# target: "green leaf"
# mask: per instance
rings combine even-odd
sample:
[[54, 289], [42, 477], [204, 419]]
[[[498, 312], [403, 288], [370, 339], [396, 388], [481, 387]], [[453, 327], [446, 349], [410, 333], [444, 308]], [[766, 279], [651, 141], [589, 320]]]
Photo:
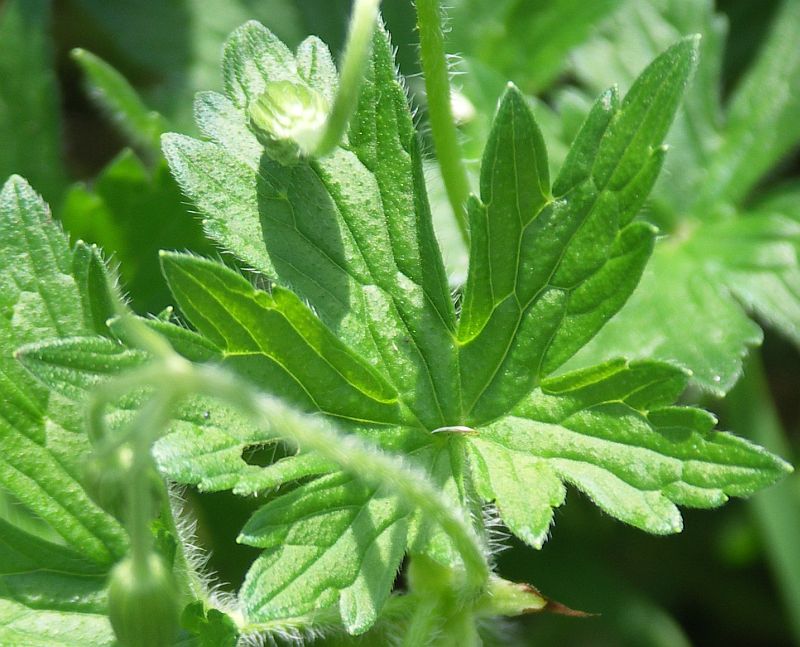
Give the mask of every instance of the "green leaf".
[[[713, 432], [714, 419], [700, 410], [672, 406], [687, 383], [683, 371], [662, 364], [617, 362], [547, 380], [625, 304], [653, 247], [653, 227], [633, 220], [655, 181], [664, 159], [662, 143], [693, 65], [696, 39], [681, 40], [650, 65], [621, 103], [611, 90], [597, 100], [551, 190], [545, 143], [525, 100], [511, 87], [502, 102], [484, 159], [480, 199], [472, 200], [473, 259], [458, 324], [432, 228], [416, 135], [385, 32], [377, 31], [367, 79], [348, 136], [331, 156], [282, 166], [266, 154], [249, 128], [248, 109], [272, 81], [285, 81], [330, 99], [337, 80], [328, 50], [316, 38], [305, 41], [294, 54], [260, 24], [247, 23], [228, 40], [224, 66], [226, 96], [207, 92], [198, 98], [197, 115], [208, 142], [177, 135], [164, 136], [164, 151], [182, 188], [201, 210], [208, 234], [250, 267], [260, 288], [224, 265], [186, 255], [163, 254], [163, 269], [181, 311], [197, 333], [161, 320], [148, 322], [192, 361], [221, 362], [266, 390], [401, 455], [432, 479], [454, 506], [478, 517], [480, 500], [494, 501], [510, 528], [527, 542], [540, 547], [570, 482], [616, 518], [657, 533], [675, 532], [681, 525], [677, 504], [708, 508], [771, 483], [787, 471], [785, 463], [735, 437]], [[423, 555], [456, 572], [462, 565], [449, 537], [431, 520], [409, 509], [390, 492], [365, 486], [312, 454], [288, 454], [265, 467], [248, 464], [247, 454], [271, 442], [292, 419], [288, 408], [265, 414], [270, 430], [253, 429], [228, 409], [197, 397], [176, 410], [175, 422], [153, 450], [162, 472], [179, 482], [251, 496], [291, 483], [292, 487], [271, 496], [242, 531], [241, 541], [266, 550], [249, 572], [240, 597], [249, 624], [265, 627], [305, 622], [335, 605], [349, 633], [365, 632], [378, 618], [404, 554]], [[74, 408], [98, 382], [147, 362], [147, 354], [126, 348], [118, 321], [106, 328], [109, 300], [96, 250], [79, 245], [71, 264], [82, 325], [25, 339], [19, 358], [66, 409]], [[123, 424], [143, 402], [140, 392], [115, 402], [109, 417], [112, 427]]]
[[582, 82], [597, 92], [612, 84], [627, 88], [635, 81], [645, 63], [682, 36], [700, 33], [696, 71], [686, 89], [683, 102], [675, 117], [675, 123], [666, 139], [671, 151], [665, 162], [665, 171], [660, 177], [647, 204], [647, 218], [666, 230], [675, 226], [675, 216], [691, 211], [707, 179], [705, 167], [720, 141], [717, 131], [722, 118], [719, 95], [719, 75], [722, 61], [726, 22], [714, 13], [713, 3], [707, 0], [684, 2], [677, 0], [656, 0], [646, 3], [625, 3], [601, 29], [599, 35], [576, 50], [573, 55], [577, 72]]
[[129, 82], [113, 67], [92, 53], [82, 49], [76, 49], [71, 52], [73, 58], [80, 66], [86, 78], [86, 84], [90, 95], [126, 137], [131, 142], [142, 149], [151, 157], [157, 157], [160, 150], [160, 135], [169, 128], [165, 118], [155, 111], [149, 110]]
[[793, 112], [792, 72], [800, 60], [790, 48], [791, 34], [800, 30], [800, 14], [793, 2], [782, 4], [762, 52], [727, 106], [720, 106], [720, 74], [725, 32], [724, 20], [714, 14], [712, 2], [661, 0], [654, 3], [636, 3], [618, 13], [601, 36], [577, 54], [579, 74], [590, 84], [634, 77], [630, 62], [650, 53], [679, 34], [702, 31], [700, 66], [667, 140], [674, 146], [664, 170], [642, 215], [663, 227], [669, 235], [656, 246], [654, 258], [632, 300], [570, 365], [583, 367], [614, 356], [653, 357], [682, 365], [692, 370], [694, 384], [716, 395], [724, 395], [738, 379], [747, 350], [761, 342], [762, 332], [747, 316], [754, 314], [796, 342], [800, 319], [800, 267], [797, 261], [797, 231], [782, 215], [792, 212], [785, 201], [780, 206], [752, 209], [741, 204], [761, 178], [795, 144], [800, 136], [787, 121]]
[[16, 172], [30, 178], [49, 200], [59, 198], [66, 181], [61, 154], [61, 133], [58, 88], [53, 67], [53, 55], [50, 37], [51, 3], [47, 0], [8, 0], [0, 9], [0, 130], [0, 139], [3, 143], [0, 153], [0, 180]]
[[228, 615], [212, 608], [207, 609], [202, 602], [196, 602], [187, 606], [182, 613], [181, 624], [197, 637], [196, 647], [236, 647], [239, 635], [238, 628]]
[[88, 329], [103, 335], [108, 334], [108, 320], [115, 315], [114, 300], [115, 296], [112, 292], [112, 284], [116, 286], [117, 276], [107, 267], [99, 249], [96, 245], [88, 245], [82, 241], [78, 241], [75, 245], [73, 252], [72, 272], [77, 285], [81, 300], [82, 309], [85, 314]]
[[669, 126], [695, 58], [695, 38], [678, 42], [649, 66], [618, 107], [613, 93], [602, 95], [580, 133], [554, 186], [558, 199], [550, 198], [544, 144], [522, 96], [511, 87], [502, 101], [481, 168], [481, 201], [471, 204], [471, 264], [459, 326], [460, 356], [464, 407], [471, 425], [499, 416], [584, 345], [623, 304], [634, 289], [652, 248], [654, 231], [642, 223], [629, 224], [655, 180], [663, 158], [660, 143]]
[[35, 610], [10, 600], [0, 599], [0, 643], [9, 647], [111, 647], [116, 644], [110, 624], [104, 615], [87, 613], [78, 614], [57, 610]]
[[734, 385], [742, 369], [742, 361], [748, 349], [761, 343], [764, 333], [751, 321], [725, 285], [721, 285], [694, 259], [696, 251], [662, 244], [658, 246], [639, 286], [628, 303], [584, 349], [568, 364], [568, 368], [586, 367], [614, 357], [652, 358], [691, 368], [693, 382], [708, 391], [721, 397]]
[[106, 333], [108, 277], [97, 249], [81, 244], [71, 250], [61, 230], [51, 220], [46, 205], [21, 178], [11, 177], [0, 194], [0, 302], [4, 316], [0, 317], [0, 382], [4, 396], [0, 402], [0, 446], [4, 457], [0, 467], [0, 483], [33, 513], [44, 520], [64, 544], [58, 544], [30, 534], [5, 521], [0, 521], [0, 642], [4, 645], [97, 646], [114, 644], [113, 634], [105, 615], [105, 584], [108, 566], [126, 550], [127, 537], [116, 521], [96, 506], [81, 486], [83, 463], [91, 448], [84, 434], [82, 410], [57, 393], [48, 391], [19, 365], [14, 356], [18, 346], [35, 340], [83, 332], [87, 334]]
[[105, 569], [90, 561], [73, 550], [47, 541], [29, 534], [0, 519], [0, 598], [16, 602], [31, 609], [56, 610], [68, 613], [82, 613], [103, 614], [105, 610], [104, 590], [106, 577]]
[[739, 218], [708, 226], [698, 233], [692, 245], [695, 255], [701, 250], [707, 254], [706, 264], [709, 273], [718, 284], [723, 285], [751, 312], [755, 313], [760, 319], [784, 334], [796, 344], [800, 344], [800, 265], [797, 260], [800, 247], [800, 222], [775, 213], [743, 213]]
[[62, 232], [52, 221], [46, 205], [21, 178], [11, 177], [0, 194], [0, 344], [0, 389], [5, 394], [0, 403], [0, 484], [41, 517], [72, 547], [87, 558], [99, 564], [109, 564], [125, 550], [125, 534], [116, 522], [93, 503], [78, 482], [82, 461], [89, 451], [89, 444], [83, 432], [81, 411], [45, 389], [21, 368], [13, 356], [18, 347], [41, 339], [95, 332], [95, 313], [80, 307], [92, 301], [83, 284], [79, 286], [74, 265], [84, 253], [80, 248], [73, 255]]
[[[202, 491], [230, 490], [244, 496], [259, 494], [303, 478], [325, 474], [335, 469], [334, 465], [312, 454], [288, 456], [264, 467], [247, 463], [243, 455], [275, 441], [250, 425], [235, 411], [209, 398], [194, 397], [180, 406], [168, 431], [155, 445], [153, 452], [161, 472], [175, 482], [196, 486]], [[56, 341], [33, 344], [23, 347], [17, 355], [26, 368], [51, 389], [77, 403], [84, 403], [93, 386], [102, 381], [143, 364], [149, 359], [145, 353], [128, 349], [117, 341], [100, 337], [75, 337]], [[174, 347], [192, 361], [219, 360], [218, 351], [210, 347], [195, 333], [164, 322], [150, 322], [151, 326], [170, 340]], [[418, 436], [400, 428], [381, 427], [371, 429], [359, 428], [359, 433], [379, 441], [383, 447], [397, 451], [419, 443]], [[111, 429], [123, 426], [144, 400], [139, 396], [132, 396], [115, 404], [110, 422]]]
[[701, 204], [706, 207], [720, 201], [739, 202], [746, 197], [762, 176], [800, 144], [800, 124], [797, 119], [797, 113], [800, 108], [800, 52], [795, 45], [800, 39], [800, 4], [792, 0], [784, 0], [775, 14], [767, 39], [751, 67], [732, 95], [727, 106], [727, 119], [721, 134], [721, 144], [708, 169]]
[[0, 519], [0, 643], [4, 645], [75, 645], [89, 645], [97, 647], [114, 643], [111, 628], [105, 617], [105, 569], [81, 556], [78, 552], [31, 535]]
[[165, 275], [181, 309], [200, 332], [217, 344], [226, 363], [278, 396], [302, 408], [366, 422], [399, 423], [400, 417], [396, 391], [371, 366], [355, 355], [335, 337], [292, 292], [275, 286], [269, 294], [255, 289], [240, 275], [222, 265], [185, 255], [162, 254], [162, 263]]
[[[261, 474], [261, 469], [247, 464], [242, 455], [247, 448], [264, 444], [263, 435], [254, 431], [236, 412], [207, 398], [194, 398], [183, 405], [175, 414], [175, 420], [168, 433], [155, 444], [154, 455], [161, 471], [169, 478], [180, 483], [196, 485], [202, 490], [236, 489], [239, 483], [250, 492], [273, 487], [302, 476], [323, 473], [330, 468], [317, 460], [317, 471], [307, 465], [304, 470], [289, 470], [276, 464], [270, 474]], [[84, 404], [93, 386], [109, 378], [144, 364], [149, 359], [145, 353], [128, 349], [118, 342], [104, 337], [75, 337], [25, 346], [18, 353], [19, 359], [28, 370], [55, 392], [80, 405]], [[186, 344], [186, 337], [194, 334], [175, 326], [162, 324], [154, 327], [166, 336], [194, 362], [217, 358], [216, 351], [203, 347], [200, 343]], [[125, 424], [144, 400], [139, 395], [116, 403], [111, 428], [118, 428]]]
[[[501, 0], [488, 4], [480, 0], [464, 0], [455, 4], [448, 13], [452, 22], [451, 51], [455, 54], [466, 54], [495, 69], [501, 77], [512, 80], [527, 93], [537, 93], [553, 81], [564, 68], [566, 58], [573, 48], [586, 40], [593, 28], [622, 2], [618, 0], [602, 0], [587, 3], [580, 0]], [[537, 43], [535, 48], [530, 47], [530, 43]]]
[[[796, 343], [800, 343], [800, 267], [798, 260], [800, 233], [797, 220], [782, 215], [791, 213], [791, 206], [777, 199], [772, 203], [765, 201], [756, 211], [696, 228], [686, 240], [660, 243], [640, 285], [626, 306], [572, 362], [570, 366], [584, 366], [622, 355], [631, 358], [651, 358], [674, 362], [692, 369], [694, 383], [721, 397], [734, 386], [742, 371], [742, 362], [748, 349], [760, 344], [763, 336], [759, 327], [747, 316], [749, 311]], [[685, 330], [692, 330], [691, 339], [687, 338]]]
[[486, 501], [494, 501], [503, 521], [511, 532], [528, 544], [538, 549], [545, 543], [553, 518], [553, 509], [563, 504], [566, 496], [566, 489], [556, 473], [540, 459], [526, 452], [514, 451], [495, 443], [476, 440], [469, 444], [470, 458], [475, 470], [476, 487], [479, 495]]
[[[619, 520], [655, 534], [679, 533], [683, 525], [677, 505], [707, 509], [721, 505], [730, 496], [747, 496], [783, 477], [792, 467], [764, 450], [734, 435], [713, 431], [715, 417], [698, 409], [671, 406], [689, 381], [686, 372], [662, 363], [617, 361], [547, 380], [507, 416], [480, 429], [470, 440], [479, 468], [478, 490], [485, 498], [495, 500], [502, 517], [516, 534], [535, 547], [540, 547], [552, 520], [552, 508], [564, 502], [563, 481], [581, 490], [603, 510]], [[529, 493], [536, 482], [536, 497], [527, 497], [528, 506], [520, 506], [520, 488]], [[490, 471], [495, 467], [519, 467], [519, 472]]]
[[[405, 550], [406, 518], [410, 512], [338, 472], [312, 482], [276, 499], [254, 517], [244, 532], [254, 529], [248, 543], [266, 547], [267, 535], [263, 535], [262, 520], [275, 521], [274, 509], [286, 507], [291, 511], [301, 510], [293, 502], [303, 488], [326, 490], [325, 482], [333, 478], [348, 481], [345, 490], [353, 496], [352, 521], [355, 528], [364, 528], [369, 519], [383, 519], [388, 505], [396, 506], [398, 528], [381, 531], [374, 549], [375, 553], [354, 551], [352, 541], [362, 541], [363, 533], [341, 529], [345, 536], [329, 550], [344, 553], [322, 551], [316, 556], [322, 565], [305, 572], [292, 587], [292, 591], [311, 590], [303, 604], [315, 609], [325, 607], [340, 599], [342, 615], [350, 631], [361, 632], [370, 626], [389, 593], [396, 569]], [[243, 422], [235, 412], [208, 399], [196, 397], [180, 406], [166, 435], [156, 443], [154, 454], [162, 472], [179, 483], [196, 484], [203, 490], [231, 489], [241, 495], [257, 494], [309, 476], [315, 477], [335, 470], [335, 466], [310, 454], [289, 456], [264, 467], [247, 464], [242, 456], [245, 451], [273, 441], [271, 437]], [[147, 358], [144, 353], [127, 349], [117, 342], [103, 337], [86, 337], [26, 346], [19, 355], [26, 367], [55, 391], [78, 402], [83, 401], [94, 384], [142, 363]], [[290, 574], [294, 572], [296, 554], [269, 551], [256, 564], [248, 577], [253, 585], [243, 591], [242, 597], [248, 608], [248, 621], [256, 623], [288, 618], [307, 612], [284, 606], [271, 574], [268, 578], [261, 571], [270, 563]], [[352, 430], [376, 441], [389, 450], [406, 450], [420, 444], [419, 434], [400, 429], [378, 427]], [[143, 401], [140, 395], [123, 399], [112, 410], [110, 422], [113, 429], [126, 423]], [[315, 591], [327, 581], [350, 582], [326, 597], [317, 599]], [[386, 555], [390, 551], [393, 565], [388, 572], [379, 565]], [[316, 503], [322, 508], [330, 505], [330, 498], [321, 493]], [[277, 411], [273, 425], [278, 431], [282, 420]], [[179, 336], [176, 329], [167, 333], [173, 340]], [[160, 322], [157, 327], [166, 332], [166, 324]], [[303, 518], [298, 520], [299, 525], [312, 522]], [[340, 560], [341, 553], [349, 556], [347, 560]], [[319, 512], [328, 519], [327, 510]]]
[[[249, 22], [230, 38], [224, 63], [227, 97], [209, 92], [198, 97], [197, 114], [207, 142], [171, 134], [164, 138], [165, 153], [182, 187], [204, 215], [207, 233], [274, 284], [268, 294], [221, 265], [185, 256], [165, 255], [163, 267], [182, 312], [233, 370], [309, 410], [337, 417], [349, 432], [367, 436], [384, 449], [404, 454], [458, 506], [477, 516], [479, 499], [494, 501], [511, 530], [533, 545], [541, 546], [568, 483], [578, 486], [615, 517], [653, 532], [676, 532], [682, 523], [676, 504], [710, 507], [775, 481], [789, 468], [780, 460], [731, 436], [712, 432], [715, 420], [700, 410], [672, 406], [687, 383], [685, 373], [666, 364], [617, 362], [555, 379], [546, 379], [598, 332], [632, 294], [653, 246], [654, 227], [633, 221], [657, 178], [664, 159], [663, 141], [695, 62], [697, 38], [683, 39], [650, 64], [621, 103], [612, 89], [595, 102], [551, 190], [545, 143], [526, 102], [513, 86], [504, 95], [483, 161], [480, 199], [472, 200], [472, 259], [458, 326], [447, 289], [421, 177], [417, 142], [384, 33], [377, 34], [367, 81], [346, 141], [331, 157], [282, 165], [267, 156], [248, 126], [247, 108], [273, 81], [290, 82], [309, 92], [330, 93], [336, 78], [328, 53], [318, 41], [306, 41], [294, 55], [262, 26]], [[181, 480], [253, 495], [296, 479], [312, 479], [272, 499], [249, 521], [240, 540], [267, 549], [248, 574], [241, 596], [249, 620], [259, 626], [298, 621], [335, 604], [349, 632], [363, 632], [376, 620], [404, 551], [431, 558], [446, 568], [460, 568], [457, 552], [434, 520], [418, 517], [387, 494], [363, 487], [311, 455], [287, 456], [264, 468], [242, 464], [242, 450], [258, 438], [184, 430], [164, 440], [176, 452], [161, 465], [185, 465]], [[396, 395], [402, 418], [365, 413]]]
[[246, 129], [245, 102], [262, 92], [268, 79], [290, 81], [321, 92], [328, 83], [329, 74], [306, 74], [291, 54], [265, 28], [250, 22], [230, 37], [224, 65], [229, 98], [204, 96], [201, 127], [217, 142], [201, 142], [177, 135], [165, 136], [164, 151], [182, 188], [206, 216], [205, 227], [210, 236], [247, 263], [310, 302], [320, 319], [348, 346], [385, 375], [406, 405], [428, 429], [450, 424], [457, 418], [459, 409], [453, 308], [430, 222], [416, 139], [402, 89], [396, 79], [386, 33], [377, 33], [373, 49], [373, 60], [350, 133], [350, 145], [324, 159], [283, 167], [261, 153], [254, 136]]
[[374, 623], [388, 596], [404, 553], [408, 511], [393, 497], [384, 495], [340, 473], [300, 487], [260, 508], [247, 523], [239, 538], [240, 542], [267, 549], [249, 571], [242, 590], [248, 616], [252, 621], [260, 622], [300, 615], [338, 603], [341, 616], [350, 634], [362, 633]]

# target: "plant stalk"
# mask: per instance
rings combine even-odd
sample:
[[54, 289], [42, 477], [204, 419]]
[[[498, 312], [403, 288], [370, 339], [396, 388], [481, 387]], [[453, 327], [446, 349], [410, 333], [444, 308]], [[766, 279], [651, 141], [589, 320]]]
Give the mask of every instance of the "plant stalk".
[[466, 206], [470, 193], [470, 187], [467, 173], [463, 159], [452, 109], [449, 72], [444, 44], [441, 9], [437, 0], [416, 0], [417, 20], [420, 42], [420, 60], [425, 82], [429, 120], [435, 149], [446, 191], [455, 218], [464, 243], [469, 247], [469, 226], [467, 217]]
[[150, 449], [155, 434], [165, 427], [169, 420], [170, 399], [168, 394], [158, 393], [146, 403], [130, 423], [125, 435], [131, 438], [133, 454], [129, 475], [127, 496], [128, 508], [128, 529], [131, 547], [131, 556], [134, 572], [147, 573], [149, 569], [148, 562], [153, 543], [150, 527], [153, 511], [151, 492], [148, 473], [152, 464]]
[[356, 108], [368, 60], [370, 55], [373, 36], [378, 17], [378, 11], [381, 0], [356, 0], [352, 13], [342, 66], [338, 90], [326, 122], [324, 131], [312, 154], [313, 157], [323, 157], [333, 152], [340, 143], [346, 132], [351, 118]]
[[[767, 557], [789, 618], [796, 641], [800, 644], [800, 549], [800, 493], [796, 477], [790, 477], [753, 496], [749, 503], [766, 548]], [[770, 395], [761, 358], [757, 353], [753, 353], [742, 377], [726, 399], [734, 428], [737, 432], [779, 455], [788, 456], [791, 451]]]

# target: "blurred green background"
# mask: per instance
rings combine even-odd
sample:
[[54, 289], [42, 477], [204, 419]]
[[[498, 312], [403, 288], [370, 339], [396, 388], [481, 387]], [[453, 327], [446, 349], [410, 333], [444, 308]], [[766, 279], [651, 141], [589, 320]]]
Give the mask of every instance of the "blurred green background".
[[[194, 215], [170, 177], [154, 143], [161, 129], [193, 133], [192, 98], [195, 91], [220, 87], [219, 60], [225, 36], [246, 19], [259, 19], [293, 47], [307, 34], [320, 35], [336, 54], [341, 52], [351, 0], [0, 0], [0, 177], [19, 172], [44, 194], [72, 237], [100, 242], [116, 261], [134, 306], [142, 312], [157, 312], [169, 304], [169, 296], [158, 274], [156, 252], [160, 248], [186, 248], [213, 255], [218, 253], [203, 238]], [[551, 539], [539, 553], [497, 533], [499, 568], [504, 577], [532, 582], [546, 594], [570, 606], [599, 614], [586, 619], [536, 615], [504, 627], [497, 643], [545, 646], [776, 646], [797, 644], [791, 627], [800, 613], [779, 591], [770, 557], [750, 502], [734, 501], [716, 512], [686, 512], [685, 532], [675, 537], [652, 537], [612, 521], [573, 491], [557, 519]], [[451, 0], [450, 46], [454, 56], [455, 86], [463, 92], [464, 149], [471, 160], [477, 160], [487, 125], [481, 113], [492, 108], [503, 82], [509, 77], [540, 102], [542, 124], [556, 160], [580, 118], [582, 80], [574, 64], [574, 54], [615, 12], [628, 11], [638, 0]], [[233, 543], [239, 528], [259, 502], [223, 495], [198, 496], [186, 493], [199, 523], [199, 539], [212, 553], [210, 566], [233, 589], [256, 553]], [[729, 29], [722, 67], [722, 96], [736, 86], [769, 30], [778, 1], [720, 0], [714, 5]], [[152, 119], [152, 138], [134, 137], [103, 108], [71, 51], [79, 47], [100, 57], [128, 79], [146, 106], [162, 115]], [[790, 461], [795, 462], [800, 438], [800, 358], [796, 348], [767, 330], [763, 354], [768, 380], [786, 435]], [[413, 7], [410, 0], [385, 0], [383, 10], [426, 139], [424, 96], [417, 66]], [[448, 211], [432, 166], [431, 193], [450, 267], [458, 273], [461, 251], [449, 248]], [[767, 179], [773, 184], [797, 178], [800, 168], [796, 150]], [[701, 397], [702, 404], [720, 414], [723, 429], [736, 425], [726, 403]], [[797, 519], [800, 497], [797, 477], [784, 485], [796, 505], [784, 513]], [[560, 33], [561, 24], [571, 21], [581, 28]], [[632, 67], [642, 67], [647, 60], [632, 60]]]

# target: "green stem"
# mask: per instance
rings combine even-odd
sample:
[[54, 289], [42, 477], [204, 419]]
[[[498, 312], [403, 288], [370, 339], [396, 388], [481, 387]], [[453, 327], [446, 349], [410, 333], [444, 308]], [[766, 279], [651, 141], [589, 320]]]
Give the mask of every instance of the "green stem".
[[372, 40], [378, 16], [379, 0], [356, 0], [352, 13], [347, 42], [345, 49], [337, 94], [325, 125], [325, 129], [320, 140], [312, 153], [315, 158], [323, 157], [333, 152], [340, 143], [348, 127], [351, 118], [356, 108], [371, 48]]
[[204, 601], [207, 605], [209, 596], [201, 580], [187, 557], [181, 535], [175, 522], [177, 512], [173, 510], [171, 503], [172, 499], [166, 487], [164, 487], [164, 496], [162, 497], [161, 518], [167, 530], [176, 540], [176, 552], [173, 565], [173, 569], [181, 594], [187, 599]]
[[132, 439], [133, 458], [129, 473], [127, 499], [128, 503], [128, 529], [131, 546], [131, 558], [135, 572], [148, 572], [149, 566], [148, 561], [153, 542], [150, 527], [153, 511], [151, 490], [149, 482], [149, 473], [152, 466], [152, 458], [150, 454], [150, 448], [156, 434], [168, 424], [170, 416], [170, 399], [168, 394], [158, 393], [145, 404], [128, 426], [125, 435]]
[[113, 437], [108, 437], [105, 421], [105, 408], [112, 402], [143, 386], [149, 386], [155, 384], [160, 384], [163, 374], [163, 370], [158, 363], [150, 363], [140, 368], [128, 372], [114, 379], [97, 385], [91, 392], [87, 408], [88, 435], [91, 442], [97, 445], [100, 452], [108, 452], [112, 451], [128, 440], [133, 428], [130, 424]]
[[[795, 478], [790, 477], [764, 491], [753, 496], [750, 502], [755, 519], [763, 538], [773, 575], [781, 592], [796, 641], [800, 644], [800, 549], [800, 499]], [[789, 456], [790, 450], [768, 389], [761, 358], [754, 353], [742, 377], [727, 399], [734, 429], [742, 435], [783, 456]]]
[[449, 73], [444, 45], [441, 10], [437, 0], [416, 0], [417, 20], [420, 42], [420, 60], [425, 82], [429, 120], [435, 148], [448, 198], [464, 243], [469, 246], [469, 228], [466, 210], [466, 206], [470, 193], [469, 181], [463, 159], [452, 109]]
[[431, 636], [436, 635], [441, 629], [443, 622], [443, 614], [438, 599], [430, 596], [418, 596], [416, 606], [408, 621], [402, 641], [401, 647], [422, 647], [431, 644]]

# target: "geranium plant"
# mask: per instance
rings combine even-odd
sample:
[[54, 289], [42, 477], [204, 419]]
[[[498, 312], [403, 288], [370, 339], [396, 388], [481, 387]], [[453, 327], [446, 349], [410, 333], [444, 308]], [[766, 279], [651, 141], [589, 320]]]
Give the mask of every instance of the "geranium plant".
[[[478, 190], [471, 196], [454, 126], [439, 6], [431, 0], [416, 3], [433, 142], [469, 258], [467, 281], [453, 290], [445, 272], [431, 217], [418, 134], [375, 1], [356, 1], [340, 73], [323, 42], [310, 36], [293, 52], [262, 24], [249, 21], [229, 37], [222, 62], [225, 93], [201, 92], [193, 106], [202, 139], [169, 132], [160, 141], [169, 169], [226, 260], [163, 250], [160, 267], [177, 311], [138, 317], [126, 303], [114, 270], [96, 246], [70, 243], [34, 189], [18, 175], [6, 181], [0, 200], [0, 345], [3, 351], [0, 484], [47, 525], [47, 531], [0, 520], [0, 643], [12, 645], [230, 645], [263, 639], [367, 636], [368, 644], [478, 645], [498, 618], [550, 610], [574, 614], [527, 583], [506, 581], [494, 572], [492, 528], [497, 519], [534, 550], [542, 547], [569, 485], [582, 492], [612, 517], [650, 533], [671, 534], [683, 528], [679, 507], [712, 508], [770, 485], [792, 470], [786, 462], [738, 436], [717, 430], [713, 414], [678, 402], [692, 375], [686, 368], [649, 357], [617, 357], [568, 371], [565, 366], [630, 299], [653, 251], [657, 229], [638, 216], [668, 155], [663, 143], [697, 62], [698, 37], [681, 38], [657, 56], [622, 95], [614, 86], [598, 95], [552, 180], [546, 144], [526, 97], [511, 83], [500, 98], [481, 160]], [[261, 550], [235, 596], [218, 594], [184, 517], [178, 486], [256, 498], [258, 505], [237, 540]], [[100, 63], [82, 52], [84, 64], [118, 83]], [[140, 119], [151, 143], [162, 122]]]

